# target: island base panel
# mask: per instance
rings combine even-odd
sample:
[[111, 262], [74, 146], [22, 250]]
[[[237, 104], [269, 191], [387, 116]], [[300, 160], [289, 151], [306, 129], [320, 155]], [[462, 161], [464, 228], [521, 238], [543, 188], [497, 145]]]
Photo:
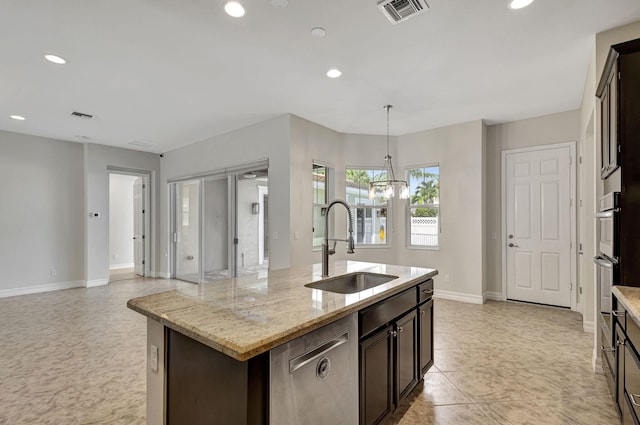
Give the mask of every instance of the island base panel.
[[211, 424], [266, 425], [268, 371], [268, 355], [261, 355], [244, 362], [238, 361], [206, 346], [178, 332], [167, 329], [166, 425], [197, 424], [202, 425]]

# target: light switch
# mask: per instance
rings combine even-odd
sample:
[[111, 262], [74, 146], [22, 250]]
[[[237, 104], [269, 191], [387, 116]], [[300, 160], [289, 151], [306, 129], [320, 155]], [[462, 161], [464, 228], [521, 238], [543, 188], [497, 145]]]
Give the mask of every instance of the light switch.
[[150, 348], [149, 365], [150, 369], [154, 372], [158, 372], [158, 347], [154, 345], [151, 345]]

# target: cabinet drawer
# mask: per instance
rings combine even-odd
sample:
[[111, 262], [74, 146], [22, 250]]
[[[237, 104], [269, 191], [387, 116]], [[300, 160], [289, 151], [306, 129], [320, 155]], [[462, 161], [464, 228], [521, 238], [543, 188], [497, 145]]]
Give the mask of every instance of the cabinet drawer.
[[631, 402], [633, 412], [635, 413], [636, 419], [640, 413], [640, 361], [633, 349], [628, 343], [624, 346], [625, 364], [624, 378], [625, 380], [625, 390]]
[[640, 328], [637, 324], [634, 319], [630, 318], [627, 320], [626, 329], [627, 337], [634, 349], [637, 356], [640, 352]]
[[416, 297], [415, 293], [416, 289], [413, 287], [388, 299], [373, 305], [360, 312], [359, 316], [360, 322], [360, 336], [363, 337], [382, 326], [405, 313], [416, 306]]
[[433, 294], [433, 280], [429, 279], [427, 282], [422, 283], [417, 286], [417, 302], [420, 303], [432, 298]]

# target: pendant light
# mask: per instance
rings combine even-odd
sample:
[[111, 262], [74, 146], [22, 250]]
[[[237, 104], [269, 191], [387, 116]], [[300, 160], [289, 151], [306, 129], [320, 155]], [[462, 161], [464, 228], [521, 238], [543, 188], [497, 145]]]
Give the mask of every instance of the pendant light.
[[369, 189], [369, 199], [373, 199], [381, 194], [383, 198], [387, 200], [394, 197], [398, 197], [401, 199], [408, 199], [410, 193], [407, 180], [396, 179], [392, 163], [392, 158], [389, 152], [389, 118], [390, 110], [394, 105], [385, 105], [382, 107], [386, 110], [387, 116], [387, 132], [386, 136], [387, 152], [383, 167], [386, 179], [377, 181], [370, 182]]

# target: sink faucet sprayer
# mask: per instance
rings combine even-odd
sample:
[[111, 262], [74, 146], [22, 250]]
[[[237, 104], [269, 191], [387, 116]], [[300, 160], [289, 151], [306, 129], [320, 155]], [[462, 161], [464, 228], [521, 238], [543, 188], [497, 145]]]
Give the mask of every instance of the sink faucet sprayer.
[[[324, 240], [322, 246], [322, 277], [329, 277], [329, 255], [333, 255], [338, 241], [348, 242], [347, 253], [352, 255], [355, 251], [353, 235], [353, 217], [351, 209], [345, 201], [341, 200], [334, 200], [325, 208], [323, 208], [325, 215], [325, 219]], [[328, 233], [329, 221], [329, 213], [331, 209], [335, 204], [342, 204], [347, 210], [349, 219], [348, 232], [349, 235], [347, 239], [334, 239], [336, 238], [329, 239]], [[330, 240], [334, 242], [333, 248], [329, 250], [329, 242]]]

